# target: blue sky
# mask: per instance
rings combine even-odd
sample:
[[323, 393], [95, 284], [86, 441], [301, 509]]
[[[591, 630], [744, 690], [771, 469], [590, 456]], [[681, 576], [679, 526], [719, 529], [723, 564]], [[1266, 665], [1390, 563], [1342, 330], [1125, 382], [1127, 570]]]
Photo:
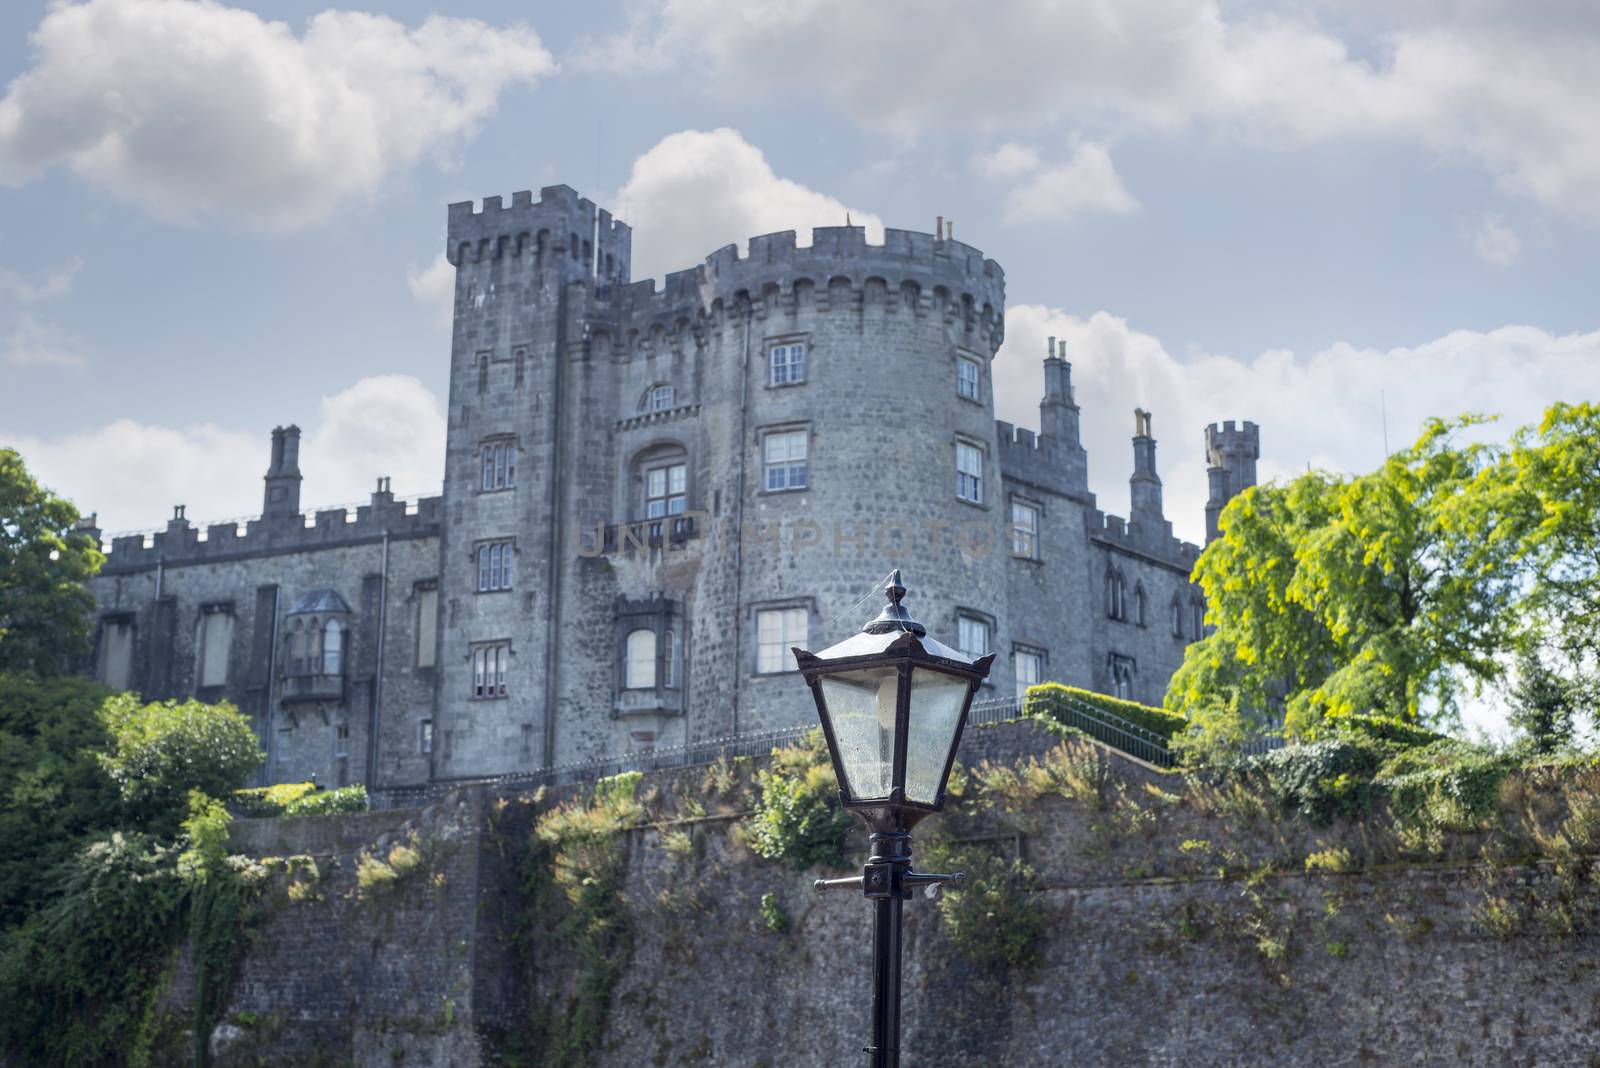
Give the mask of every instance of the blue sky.
[[1485, 409], [1527, 423], [1551, 400], [1594, 399], [1599, 385], [1600, 9], [1577, 0], [1223, 3], [1212, 0], [876, 4], [831, 0], [651, 0], [606, 4], [423, 3], [205, 3], [188, 0], [11, 1], [0, 24], [0, 442], [18, 445], [41, 476], [112, 530], [159, 524], [180, 501], [198, 518], [253, 512], [271, 426], [294, 421], [306, 429], [307, 504], [359, 499], [381, 473], [407, 492], [438, 488], [448, 336], [440, 255], [446, 203], [564, 181], [636, 224], [636, 265], [658, 275], [754, 233], [857, 221], [928, 230], [939, 213], [1008, 271], [1008, 341], [995, 366], [1000, 416], [1033, 424], [1046, 336], [1065, 337], [1079, 386], [1094, 487], [1109, 510], [1126, 510], [1132, 407], [1153, 408], [1169, 514], [1187, 537], [1202, 531], [1201, 427], [1218, 418], [1260, 422], [1265, 477], [1317, 466], [1363, 470], [1398, 443], [1428, 415]]

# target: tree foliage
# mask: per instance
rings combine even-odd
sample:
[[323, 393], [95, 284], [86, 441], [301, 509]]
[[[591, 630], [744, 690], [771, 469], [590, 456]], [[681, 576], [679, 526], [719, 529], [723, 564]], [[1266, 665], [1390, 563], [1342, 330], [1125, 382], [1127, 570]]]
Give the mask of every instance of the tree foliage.
[[196, 789], [213, 798], [226, 797], [242, 785], [264, 757], [248, 718], [226, 703], [211, 705], [192, 700], [141, 704], [134, 694], [117, 694], [106, 700], [100, 714], [112, 741], [112, 748], [100, 760], [117, 787], [130, 819], [140, 827], [171, 833], [187, 812], [189, 792]]
[[88, 651], [94, 600], [84, 583], [99, 570], [104, 558], [94, 538], [75, 529], [79, 514], [71, 503], [47, 491], [28, 472], [19, 453], [11, 449], [0, 449], [0, 671], [34, 671], [47, 674], [61, 673]]
[[118, 807], [118, 792], [95, 756], [110, 740], [97, 712], [108, 691], [90, 680], [68, 676], [47, 679], [21, 674], [0, 676], [0, 929], [11, 927], [45, 898], [45, 873], [71, 856], [85, 835], [114, 826]]
[[1516, 636], [1520, 542], [1503, 530], [1483, 491], [1482, 477], [1499, 466], [1503, 453], [1492, 446], [1460, 442], [1460, 431], [1482, 421], [1465, 417], [1453, 422], [1431, 421], [1414, 445], [1393, 455], [1376, 471], [1356, 477], [1309, 472], [1278, 486], [1253, 487], [1231, 502], [1220, 521], [1221, 536], [1202, 553], [1193, 577], [1206, 591], [1212, 634], [1191, 646], [1169, 689], [1167, 704], [1222, 732], [1246, 720], [1274, 723], [1281, 708], [1291, 729], [1315, 732], [1330, 720], [1367, 713], [1413, 723], [1426, 713], [1439, 722], [1451, 721], [1463, 689], [1500, 680], [1505, 666], [1500, 654]]

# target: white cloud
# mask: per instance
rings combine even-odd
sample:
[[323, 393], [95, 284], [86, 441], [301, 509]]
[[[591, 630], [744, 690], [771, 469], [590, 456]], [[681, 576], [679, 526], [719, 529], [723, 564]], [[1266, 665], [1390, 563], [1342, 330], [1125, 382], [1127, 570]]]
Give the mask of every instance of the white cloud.
[[[184, 503], [194, 524], [260, 513], [263, 475], [270, 459], [267, 428], [252, 432], [206, 423], [175, 428], [121, 419], [96, 430], [46, 439], [0, 432], [0, 440], [19, 450], [32, 471], [45, 485], [74, 501], [84, 513], [97, 512], [102, 528], [109, 531], [164, 525], [174, 504]], [[392, 375], [364, 378], [338, 394], [321, 398], [317, 423], [305, 429], [300, 455], [303, 474], [302, 504], [308, 512], [319, 506], [366, 500], [379, 475], [392, 476], [395, 493], [436, 493], [442, 481], [445, 425], [437, 398], [414, 377]]]
[[[624, 37], [605, 46], [641, 70], [679, 64], [721, 97], [781, 90], [824, 95], [866, 127], [905, 136], [954, 127], [993, 131], [1063, 120], [1087, 128], [1158, 130], [1205, 122], [1273, 146], [1349, 136], [1398, 137], [1483, 167], [1509, 191], [1551, 208], [1600, 222], [1600, 124], [1593, 120], [1592, 102], [1600, 91], [1600, 35], [1572, 25], [1588, 16], [1564, 13], [1572, 5], [1532, 5], [1493, 0], [1472, 4], [1368, 5], [1365, 19], [1352, 19], [1343, 4], [1228, 5], [1215, 0], [1123, 0], [1114, 4], [1028, 0], [994, 5], [928, 0], [911, 20], [893, 5], [824, 0], [778, 5], [729, 0], [655, 0], [642, 6]], [[1322, 9], [1334, 20], [1370, 29], [1363, 37], [1338, 37], [1317, 20]], [[804, 63], [773, 62], [773, 56], [805, 56]]]
[[1558, 337], [1533, 327], [1507, 326], [1488, 332], [1457, 331], [1415, 347], [1380, 350], [1339, 344], [1306, 356], [1277, 349], [1249, 358], [1201, 353], [1179, 360], [1156, 338], [1103, 311], [1084, 318], [1041, 305], [1015, 305], [1007, 309], [1006, 340], [995, 366], [996, 407], [999, 418], [1035, 427], [1047, 336], [1064, 338], [1082, 413], [1084, 443], [1089, 452], [1090, 484], [1106, 511], [1127, 514], [1133, 407], [1153, 410], [1166, 513], [1182, 537], [1201, 540], [1207, 487], [1202, 433], [1207, 424], [1229, 419], [1255, 421], [1261, 427], [1261, 480], [1292, 475], [1312, 466], [1345, 471], [1369, 471], [1384, 458], [1384, 407], [1392, 447], [1412, 442], [1426, 418], [1475, 411], [1502, 415], [1492, 434], [1502, 438], [1517, 426], [1536, 421], [1548, 403], [1600, 398], [1600, 331]]
[[980, 155], [975, 162], [978, 170], [989, 178], [1000, 180], [1015, 179], [1036, 171], [1041, 165], [1041, 160], [1036, 150], [1029, 146], [1013, 142], [1007, 142], [991, 153]]
[[210, 0], [92, 0], [54, 3], [32, 36], [33, 65], [10, 84], [0, 104], [0, 180], [18, 185], [61, 163], [94, 186], [163, 218], [188, 222], [207, 215], [244, 229], [287, 229], [321, 220], [345, 199], [373, 195], [387, 176], [472, 135], [510, 84], [533, 82], [554, 69], [554, 61], [531, 28], [498, 29], [474, 20], [432, 17], [413, 29], [384, 16], [328, 10], [310, 19], [304, 32]]
[[847, 215], [855, 225], [866, 227], [868, 241], [882, 242], [884, 226], [878, 216], [847, 207], [836, 199], [776, 175], [762, 152], [730, 128], [707, 131], [688, 130], [669, 135], [634, 161], [628, 182], [614, 196], [618, 215], [634, 227], [633, 277], [646, 278], [696, 265], [718, 248], [737, 241], [743, 248], [749, 236], [790, 229], [796, 230], [799, 245], [809, 244], [811, 227], [844, 225]]
[[1490, 212], [1482, 218], [1473, 236], [1473, 250], [1480, 260], [1492, 267], [1504, 269], [1515, 263], [1520, 255], [1521, 244], [1518, 236], [1502, 216]]
[[447, 327], [453, 319], [456, 271], [442, 253], [430, 264], [424, 268], [407, 269], [407, 284], [413, 298], [417, 303], [430, 310], [436, 323]]
[[1067, 162], [1046, 166], [1035, 151], [1011, 142], [977, 160], [978, 169], [988, 176], [1015, 182], [1003, 199], [1003, 214], [1006, 222], [1021, 223], [1068, 220], [1090, 213], [1127, 214], [1139, 211], [1140, 204], [1125, 187], [1104, 145], [1080, 142]]
[[38, 367], [54, 367], [73, 368], [85, 366], [87, 361], [76, 342], [57, 327], [40, 321], [27, 313], [22, 313], [6, 343], [5, 358], [7, 364], [15, 368]]
[[76, 275], [83, 266], [82, 260], [75, 258], [47, 272], [42, 282], [32, 282], [12, 269], [0, 267], [0, 292], [21, 303], [35, 303], [57, 299], [70, 293]]

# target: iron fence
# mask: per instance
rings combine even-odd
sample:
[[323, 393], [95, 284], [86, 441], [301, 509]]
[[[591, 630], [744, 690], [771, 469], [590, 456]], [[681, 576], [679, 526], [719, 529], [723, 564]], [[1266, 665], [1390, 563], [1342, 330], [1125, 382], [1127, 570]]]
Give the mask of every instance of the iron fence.
[[[368, 792], [374, 808], [412, 807], [434, 801], [459, 788], [478, 787], [509, 791], [583, 783], [631, 771], [647, 771], [702, 766], [740, 757], [764, 757], [774, 749], [794, 744], [815, 727], [808, 724], [716, 738], [680, 746], [659, 748], [598, 758], [524, 772], [487, 777], [439, 781], [417, 786], [379, 788]], [[1159, 767], [1170, 768], [1177, 763], [1166, 736], [1083, 701], [1067, 697], [1050, 698], [1050, 717], [1112, 748]], [[1027, 712], [1017, 698], [995, 698], [974, 702], [969, 711], [968, 726], [992, 725], [1022, 719]], [[1284, 747], [1288, 743], [1282, 737], [1261, 735], [1244, 743], [1244, 755], [1257, 755]]]

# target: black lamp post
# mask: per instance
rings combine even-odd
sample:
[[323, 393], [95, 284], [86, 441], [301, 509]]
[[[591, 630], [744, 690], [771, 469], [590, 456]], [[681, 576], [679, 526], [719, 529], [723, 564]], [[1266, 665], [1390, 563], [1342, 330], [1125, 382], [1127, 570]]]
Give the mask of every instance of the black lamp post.
[[845, 806], [869, 824], [871, 853], [859, 877], [815, 881], [816, 890], [859, 889], [875, 903], [872, 1067], [898, 1067], [902, 904], [915, 886], [962, 880], [964, 876], [912, 872], [910, 829], [923, 818], [942, 809], [949, 774], [974, 692], [989, 673], [994, 654], [973, 659], [929, 637], [900, 603], [907, 592], [896, 569], [885, 586], [889, 604], [856, 635], [817, 654], [793, 647], [797, 664], [813, 693]]

